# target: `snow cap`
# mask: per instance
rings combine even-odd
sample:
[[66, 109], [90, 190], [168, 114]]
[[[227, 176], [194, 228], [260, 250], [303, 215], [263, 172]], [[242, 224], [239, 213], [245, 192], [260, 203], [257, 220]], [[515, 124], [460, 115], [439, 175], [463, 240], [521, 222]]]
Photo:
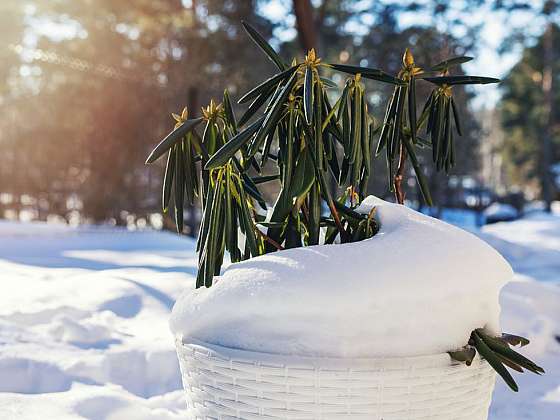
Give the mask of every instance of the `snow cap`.
[[460, 348], [466, 344], [473, 329], [483, 327], [499, 332], [499, 290], [513, 275], [511, 267], [496, 250], [470, 233], [401, 205], [392, 204], [371, 196], [363, 201], [357, 211], [368, 213], [373, 207], [381, 228], [376, 236], [363, 241], [346, 244], [312, 246], [280, 251], [230, 265], [209, 289], [187, 290], [175, 304], [170, 325], [173, 332], [187, 343], [190, 338], [224, 346], [271, 353], [339, 357], [394, 357], [441, 353]]

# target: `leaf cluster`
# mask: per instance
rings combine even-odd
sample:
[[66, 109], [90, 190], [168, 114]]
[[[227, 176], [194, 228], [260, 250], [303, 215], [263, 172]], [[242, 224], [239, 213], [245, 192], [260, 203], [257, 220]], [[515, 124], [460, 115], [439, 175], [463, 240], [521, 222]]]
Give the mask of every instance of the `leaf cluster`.
[[502, 378], [513, 391], [518, 392], [518, 386], [506, 367], [523, 374], [524, 369], [539, 375], [545, 373], [544, 369], [525, 357], [513, 350], [511, 346], [524, 346], [529, 344], [529, 340], [520, 336], [505, 333], [500, 337], [495, 337], [488, 334], [484, 329], [480, 328], [472, 332], [468, 345], [464, 348], [457, 351], [449, 352], [451, 358], [470, 366], [477, 352], [483, 357]]
[[[385, 151], [390, 187], [397, 186], [397, 174], [402, 179], [405, 163], [411, 162], [426, 202], [431, 205], [431, 198], [415, 148], [432, 147], [437, 168], [449, 169], [454, 163], [452, 123], [460, 136], [459, 115], [452, 98], [451, 89], [455, 84], [488, 83], [497, 80], [472, 76], [449, 76], [449, 68], [467, 61], [470, 57], [456, 57], [438, 64], [428, 73], [417, 67], [409, 50], [404, 53], [402, 70], [395, 77], [378, 69], [348, 65], [323, 63], [312, 48], [303, 61], [286, 63], [253, 27], [242, 23], [250, 38], [275, 65], [278, 72], [244, 94], [237, 102], [248, 106], [237, 121], [227, 90], [220, 105], [212, 102], [203, 111], [203, 118], [189, 119], [185, 110], [181, 116], [175, 115], [176, 127], [153, 151], [146, 163], [151, 163], [167, 152], [168, 156], [163, 189], [163, 208], [166, 212], [173, 194], [177, 227], [181, 233], [184, 202], [192, 203], [196, 196], [201, 200], [203, 215], [198, 239], [199, 263], [197, 287], [211, 286], [213, 277], [219, 274], [226, 250], [234, 262], [286, 248], [357, 241], [372, 237], [379, 230], [373, 213], [361, 214], [354, 210], [367, 193], [368, 181], [373, 172], [371, 155]], [[383, 121], [380, 125], [369, 113], [365, 79], [395, 86]], [[417, 119], [416, 82], [423, 79], [436, 86]], [[274, 203], [269, 209], [257, 186], [265, 182], [278, 182], [280, 189]], [[340, 93], [334, 90], [338, 86], [324, 75], [333, 71], [349, 74]], [[426, 124], [430, 140], [421, 139], [419, 131]], [[273, 165], [275, 175], [265, 177], [263, 169]], [[196, 130], [204, 126], [202, 135]]]

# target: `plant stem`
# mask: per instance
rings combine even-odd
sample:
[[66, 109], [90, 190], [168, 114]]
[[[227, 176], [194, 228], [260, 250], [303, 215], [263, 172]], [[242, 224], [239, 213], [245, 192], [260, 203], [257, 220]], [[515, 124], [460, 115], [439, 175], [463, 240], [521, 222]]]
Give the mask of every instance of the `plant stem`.
[[255, 226], [255, 231], [266, 241], [276, 248], [278, 250], [283, 250], [286, 249], [277, 242], [265, 234], [259, 229], [256, 227]]
[[405, 146], [401, 140], [400, 149], [400, 153], [399, 162], [398, 166], [397, 171], [394, 177], [394, 188], [396, 201], [400, 204], [404, 204], [405, 194], [402, 184], [405, 174], [405, 168], [407, 153]]

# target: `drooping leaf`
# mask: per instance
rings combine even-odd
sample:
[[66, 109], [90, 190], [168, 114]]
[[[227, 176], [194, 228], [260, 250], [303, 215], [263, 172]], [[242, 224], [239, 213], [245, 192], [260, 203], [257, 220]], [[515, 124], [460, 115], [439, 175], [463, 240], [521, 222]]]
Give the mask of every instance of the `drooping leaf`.
[[183, 162], [181, 143], [180, 143], [175, 146], [175, 193], [175, 213], [176, 225], [178, 233], [183, 233], [184, 221], [183, 217], [184, 199], [184, 180], [185, 178], [184, 161]]
[[255, 256], [259, 255], [259, 250], [257, 244], [257, 240], [255, 234], [253, 222], [251, 217], [251, 213], [248, 206], [247, 202], [247, 198], [245, 194], [244, 188], [240, 188], [241, 201], [240, 212], [240, 222], [242, 230], [245, 235], [246, 239], [246, 247], [250, 250], [251, 255]]
[[350, 86], [349, 80], [347, 80], [341, 96], [340, 99], [340, 104], [338, 110], [337, 116], [337, 120], [340, 121], [342, 116], [343, 112], [346, 112], [347, 103], [347, 99], [349, 94]]
[[518, 392], [518, 387], [516, 383], [511, 375], [503, 365], [499, 359], [489, 347], [485, 343], [479, 336], [476, 332], [473, 332], [472, 335], [476, 348], [482, 357], [484, 357], [487, 361], [498, 374], [503, 378], [506, 383], [513, 391]]
[[252, 156], [260, 146], [265, 137], [275, 126], [278, 120], [279, 119], [285, 103], [297, 79], [297, 73], [294, 72], [276, 99], [274, 104], [266, 115], [264, 120], [261, 126], [257, 132], [254, 139], [249, 148], [249, 155]]
[[397, 106], [399, 89], [395, 88], [389, 103], [387, 107], [382, 127], [380, 134], [379, 140], [375, 154], [377, 157], [386, 146], [387, 144], [387, 139], [392, 136], [391, 134], [393, 127], [393, 123], [395, 116]]
[[451, 99], [447, 100], [446, 109], [444, 136], [443, 142], [442, 155], [441, 159], [445, 164], [446, 173], [450, 168], [450, 163], [449, 159], [451, 147], [452, 138], [451, 123]]
[[412, 142], [414, 145], [416, 142], [417, 127], [416, 104], [416, 81], [415, 77], [411, 77], [409, 82], [408, 97], [408, 113], [410, 129], [411, 130]]
[[304, 113], [307, 124], [311, 125], [313, 118], [313, 68], [309, 65], [305, 69], [304, 86]]
[[404, 135], [403, 142], [407, 151], [409, 159], [412, 164], [422, 196], [426, 204], [431, 207], [433, 203], [427, 180], [426, 179], [422, 171], [422, 169], [418, 161], [414, 148], [410, 143]]
[[404, 106], [407, 94], [407, 86], [400, 86], [398, 89], [398, 93], [397, 106], [393, 123], [394, 125], [392, 133], [392, 137], [389, 141], [391, 162], [395, 159], [400, 143], [400, 136], [402, 128], [402, 121], [404, 109]]
[[254, 199], [256, 200], [263, 210], [267, 210], [267, 207], [265, 199], [262, 196], [260, 192], [253, 181], [246, 173], [242, 173], [241, 175], [243, 188], [246, 193]]
[[428, 121], [428, 118], [431, 112], [431, 107], [433, 102], [434, 92], [432, 92], [429, 97], [424, 106], [420, 115], [420, 117], [417, 121], [417, 131], [418, 131], [423, 127], [424, 123]]
[[309, 198], [308, 202], [309, 206], [309, 220], [308, 224], [309, 228], [309, 240], [308, 238], [309, 245], [319, 245], [320, 228], [321, 206], [321, 201], [319, 187], [315, 181], [312, 186], [309, 192]]
[[490, 349], [495, 352], [503, 356], [517, 364], [529, 370], [534, 373], [539, 374], [544, 373], [544, 369], [525, 357], [511, 349], [508, 345], [501, 342], [496, 338], [490, 336], [485, 333], [481, 330], [477, 330], [477, 333]]
[[453, 113], [454, 120], [456, 129], [459, 136], [462, 136], [462, 131], [461, 127], [459, 114], [454, 100], [455, 99], [451, 98], [451, 102]]
[[305, 151], [300, 154], [295, 167], [292, 179], [290, 193], [290, 198], [296, 198], [304, 196], [310, 189], [315, 179], [313, 162], [312, 162], [309, 151]]
[[[361, 132], [362, 115], [361, 90], [358, 85], [354, 89], [354, 93], [351, 99], [351, 131], [349, 153], [349, 159], [350, 163], [354, 164], [356, 160], [361, 143]], [[354, 177], [353, 181], [356, 179]]]
[[503, 364], [508, 367], [520, 373], [524, 372], [522, 368], [520, 366], [498, 353], [494, 353], [502, 363]]
[[162, 208], [164, 213], [167, 213], [172, 190], [172, 185], [175, 168], [175, 150], [173, 147], [168, 153], [168, 157], [166, 165], [165, 173], [164, 178], [162, 196]]
[[192, 205], [196, 191], [196, 171], [194, 171], [194, 178], [193, 173], [194, 160], [192, 156], [192, 151], [191, 140], [192, 136], [188, 135], [184, 138], [183, 145], [182, 155], [183, 163], [183, 168], [185, 175], [184, 179], [185, 185], [186, 200], [188, 204]]
[[226, 118], [226, 120], [231, 127], [232, 127], [234, 135], [235, 134], [237, 134], [237, 124], [234, 112], [228, 90], [226, 88], [224, 91], [223, 97], [224, 111]]

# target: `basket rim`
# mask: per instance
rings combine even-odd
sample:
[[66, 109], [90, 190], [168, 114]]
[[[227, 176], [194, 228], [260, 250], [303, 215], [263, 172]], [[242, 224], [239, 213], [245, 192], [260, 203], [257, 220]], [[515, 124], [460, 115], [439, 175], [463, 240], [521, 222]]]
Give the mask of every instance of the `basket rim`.
[[[344, 357], [314, 356], [291, 354], [272, 353], [229, 347], [206, 342], [190, 337], [176, 337], [176, 348], [188, 353], [193, 352], [206, 356], [243, 363], [262, 365], [281, 366], [302, 366], [320, 368], [327, 368], [371, 367], [415, 366], [420, 365], [424, 366], [439, 367], [466, 366], [462, 363], [453, 360], [448, 353], [437, 353], [428, 355], [389, 357]], [[477, 353], [470, 370], [478, 363], [483, 361]]]

